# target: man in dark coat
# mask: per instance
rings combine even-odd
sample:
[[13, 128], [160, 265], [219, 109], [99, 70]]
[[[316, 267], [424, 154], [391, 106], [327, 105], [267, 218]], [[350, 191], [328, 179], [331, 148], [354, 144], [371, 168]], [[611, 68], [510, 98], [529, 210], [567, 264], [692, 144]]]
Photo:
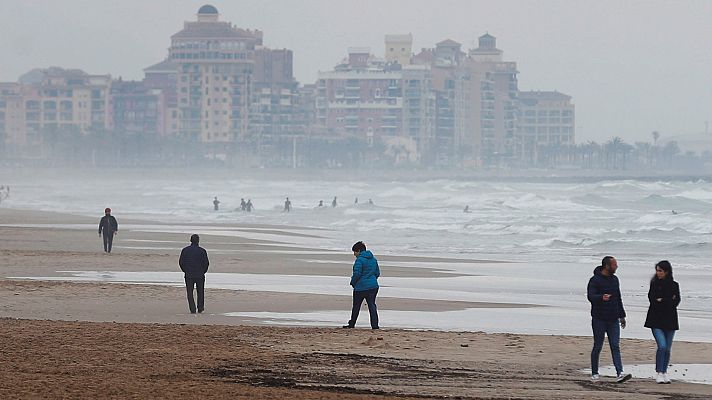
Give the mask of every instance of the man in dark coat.
[[116, 235], [118, 231], [118, 225], [117, 221], [114, 216], [111, 215], [111, 208], [105, 208], [105, 216], [102, 217], [99, 223], [98, 230], [99, 237], [103, 235], [103, 239], [104, 251], [107, 253], [111, 253], [114, 235]]
[[624, 374], [620, 350], [620, 328], [626, 328], [626, 315], [623, 305], [619, 282], [615, 274], [618, 267], [616, 259], [612, 256], [607, 256], [602, 259], [602, 264], [594, 269], [594, 273], [589, 281], [587, 289], [587, 296], [591, 306], [592, 326], [594, 341], [591, 357], [592, 381], [601, 380], [598, 372], [599, 358], [605, 337], [607, 336], [617, 374], [616, 382], [621, 383], [630, 379], [632, 374]]
[[194, 234], [190, 237], [191, 245], [183, 248], [179, 260], [180, 269], [184, 272], [184, 277], [186, 285], [188, 303], [191, 314], [196, 314], [196, 306], [193, 294], [194, 287], [197, 291], [197, 312], [201, 314], [204, 310], [204, 294], [205, 274], [208, 270], [209, 262], [207, 253], [205, 249], [199, 246], [199, 235]]

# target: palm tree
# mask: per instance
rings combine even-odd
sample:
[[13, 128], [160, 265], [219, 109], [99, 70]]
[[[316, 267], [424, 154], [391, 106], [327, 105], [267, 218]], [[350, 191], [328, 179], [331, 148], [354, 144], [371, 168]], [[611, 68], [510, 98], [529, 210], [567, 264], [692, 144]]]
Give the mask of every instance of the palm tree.
[[626, 143], [620, 137], [616, 136], [607, 141], [604, 147], [604, 151], [606, 158], [606, 168], [619, 169], [619, 166], [624, 169], [626, 164], [627, 156], [634, 147]]
[[640, 165], [643, 165], [648, 167], [652, 167], [651, 146], [650, 142], [636, 142], [635, 145], [636, 162]]
[[680, 153], [680, 149], [676, 141], [670, 141], [662, 148], [661, 153], [662, 157], [667, 163], [668, 167], [672, 167], [673, 162], [673, 158]]

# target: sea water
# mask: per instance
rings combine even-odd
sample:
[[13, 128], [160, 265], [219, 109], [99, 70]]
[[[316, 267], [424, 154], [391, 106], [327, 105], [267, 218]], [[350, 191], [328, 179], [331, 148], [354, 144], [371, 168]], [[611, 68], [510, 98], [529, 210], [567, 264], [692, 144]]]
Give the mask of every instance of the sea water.
[[[488, 264], [452, 263], [435, 267], [474, 276], [436, 279], [438, 300], [466, 298], [475, 301], [524, 303], [546, 305], [539, 310], [523, 309], [525, 313], [543, 313], [530, 321], [540, 332], [569, 333], [559, 322], [568, 317], [547, 310], [554, 308], [570, 310], [569, 316], [581, 317], [579, 333], [587, 333], [585, 287], [593, 269], [604, 255], [616, 255], [624, 298], [635, 336], [650, 336], [641, 328], [647, 307], [647, 286], [657, 260], [670, 259], [682, 289], [681, 330], [677, 338], [712, 341], [712, 304], [709, 288], [712, 283], [712, 182], [688, 180], [567, 180], [542, 182], [482, 180], [478, 181], [439, 179], [435, 180], [333, 179], [260, 179], [247, 176], [213, 176], [193, 173], [186, 176], [113, 171], [108, 173], [82, 172], [79, 177], [69, 175], [4, 177], [4, 183], [12, 186], [11, 197], [1, 204], [5, 207], [74, 213], [99, 217], [108, 205], [118, 219], [134, 218], [159, 221], [187, 229], [179, 224], [192, 223], [266, 224], [283, 225], [318, 237], [280, 236], [278, 240], [294, 246], [349, 252], [352, 243], [361, 239], [378, 255], [436, 256], [474, 260], [484, 259], [509, 262]], [[393, 316], [402, 326], [431, 327], [427, 315]], [[456, 329], [466, 327], [456, 321], [465, 318], [491, 318], [480, 310], [478, 315], [457, 315], [440, 325]], [[413, 289], [400, 282], [378, 294], [387, 296]], [[256, 208], [251, 213], [239, 211], [240, 198], [251, 199]], [[272, 231], [238, 233], [267, 239], [276, 237]], [[321, 317], [305, 316], [304, 322], [331, 321], [324, 312]], [[293, 212], [282, 212], [286, 196], [292, 201]], [[413, 285], [427, 285], [428, 278], [412, 278]], [[212, 201], [215, 195], [221, 202], [219, 211], [214, 211]], [[159, 246], [151, 243], [123, 243], [128, 246]], [[147, 231], [170, 228], [142, 227]], [[496, 314], [521, 312], [494, 310]], [[339, 206], [330, 207], [335, 195]], [[275, 320], [296, 317], [276, 315]], [[225, 235], [238, 234], [223, 228]], [[299, 228], [316, 228], [307, 233]], [[382, 279], [388, 281], [387, 269]], [[325, 207], [316, 206], [322, 199]]]

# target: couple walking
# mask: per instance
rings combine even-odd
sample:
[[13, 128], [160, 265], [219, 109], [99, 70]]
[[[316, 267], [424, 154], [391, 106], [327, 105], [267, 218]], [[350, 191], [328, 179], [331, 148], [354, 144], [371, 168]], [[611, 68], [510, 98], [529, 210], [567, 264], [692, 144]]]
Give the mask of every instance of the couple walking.
[[[601, 265], [595, 268], [593, 277], [589, 280], [587, 291], [588, 300], [591, 304], [592, 327], [594, 341], [591, 357], [592, 381], [599, 381], [599, 358], [605, 336], [607, 336], [617, 376], [615, 381], [621, 383], [630, 379], [631, 375], [623, 372], [620, 348], [620, 328], [626, 328], [626, 314], [622, 302], [619, 281], [615, 274], [618, 268], [617, 260], [612, 256], [607, 256], [602, 259]], [[655, 265], [655, 274], [651, 279], [648, 294], [650, 304], [644, 326], [650, 328], [657, 344], [656, 359], [656, 383], [670, 383], [667, 373], [675, 331], [679, 329], [677, 313], [677, 307], [680, 302], [679, 284], [674, 281], [672, 267], [668, 260], [662, 260]]]

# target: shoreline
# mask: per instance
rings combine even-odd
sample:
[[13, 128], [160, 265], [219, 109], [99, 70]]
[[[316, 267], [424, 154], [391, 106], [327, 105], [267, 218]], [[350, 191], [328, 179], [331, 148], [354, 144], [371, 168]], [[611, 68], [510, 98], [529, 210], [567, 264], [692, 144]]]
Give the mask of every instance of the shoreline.
[[[322, 180], [345, 181], [373, 179], [375, 175], [378, 179], [408, 182], [413, 181], [450, 179], [456, 181], [485, 181], [533, 182], [592, 183], [607, 180], [615, 181], [626, 180], [655, 181], [712, 181], [712, 172], [674, 171], [655, 171], [563, 169], [525, 169], [521, 170], [511, 169], [447, 169], [425, 168], [420, 169], [392, 168], [385, 170], [362, 169], [352, 170], [345, 169], [275, 168], [271, 169], [249, 168], [250, 179], [285, 179], [303, 181], [308, 181], [318, 174]], [[97, 167], [88, 169], [79, 167], [18, 167], [0, 167], [0, 179], [4, 185], [13, 180], [5, 177], [18, 177], [24, 181], [38, 171], [48, 175], [65, 176], [69, 173], [81, 177], [85, 172], [90, 177], [98, 171], [110, 177], [114, 174], [120, 175], [144, 173], [144, 167]], [[235, 169], [230, 167], [201, 166], [196, 168], [190, 167], [166, 167], [151, 167], [159, 175], [165, 175], [205, 177], [207, 174], [213, 178], [235, 179]]]
[[[352, 304], [350, 290], [335, 295], [248, 290], [206, 289], [206, 314], [189, 315], [181, 282], [173, 285], [9, 279], [14, 276], [51, 277], [62, 271], [101, 271], [105, 274], [152, 272], [178, 274], [177, 253], [187, 241], [186, 233], [168, 232], [153, 234], [127, 229], [119, 232], [116, 253], [103, 255], [95, 230], [15, 227], [7, 225], [52, 223], [60, 224], [96, 222], [91, 217], [0, 209], [0, 297], [5, 299], [0, 308], [0, 361], [6, 366], [0, 373], [0, 397], [9, 399], [34, 397], [113, 398], [173, 398], [187, 394], [212, 398], [234, 398], [237, 392], [244, 398], [364, 399], [457, 398], [470, 399], [619, 399], [651, 400], [666, 396], [689, 399], [705, 399], [712, 395], [712, 385], [676, 382], [672, 385], [656, 385], [652, 379], [636, 379], [618, 386], [610, 378], [593, 385], [583, 370], [589, 366], [590, 336], [499, 333], [465, 330], [402, 329], [385, 326], [379, 331], [366, 330], [368, 315], [363, 311], [356, 329], [292, 325], [249, 316], [255, 313], [296, 314], [336, 309], [345, 322]], [[305, 247], [308, 258], [277, 251], [284, 245], [275, 240], [257, 240], [200, 233], [210, 252], [212, 280], [224, 273], [272, 277], [280, 276], [344, 280], [347, 284], [353, 258], [348, 254]], [[480, 309], [496, 313], [511, 307], [523, 310], [533, 305], [468, 301], [419, 299], [379, 296], [381, 311], [434, 315]], [[432, 263], [418, 266], [421, 257], [395, 256], [378, 258], [397, 279], [430, 279], [471, 276], [452, 273], [446, 265], [459, 259], [434, 258]], [[672, 363], [712, 365], [712, 343], [676, 340]], [[622, 338], [624, 365], [654, 362], [654, 340]], [[164, 249], [121, 248], [135, 239], [170, 243]], [[609, 364], [610, 354], [606, 347], [601, 356], [602, 366]], [[289, 228], [274, 226], [265, 228], [280, 232]], [[275, 252], [253, 251], [266, 246]], [[220, 251], [235, 247], [236, 252]]]

